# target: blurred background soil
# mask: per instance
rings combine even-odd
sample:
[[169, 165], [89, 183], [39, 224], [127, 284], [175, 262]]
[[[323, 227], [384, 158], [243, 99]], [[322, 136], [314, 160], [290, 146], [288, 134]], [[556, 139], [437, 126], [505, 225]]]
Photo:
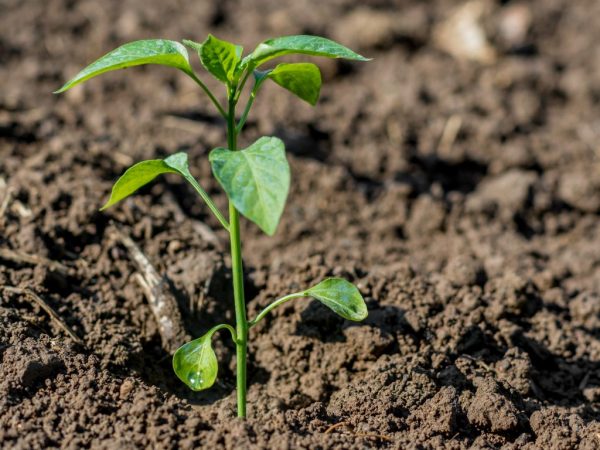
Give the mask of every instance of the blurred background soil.
[[[468, 1], [368, 0], [296, 1], [0, 0], [0, 446], [7, 448], [416, 448], [595, 449], [600, 447], [600, 6], [598, 0]], [[319, 59], [324, 81], [321, 100], [314, 110], [272, 83], [257, 101], [241, 145], [264, 134], [278, 136], [286, 142], [293, 173], [290, 198], [276, 237], [269, 238], [247, 221], [243, 225], [248, 308], [251, 316], [275, 297], [300, 289], [329, 275], [343, 276], [358, 284], [371, 312], [365, 323], [347, 323], [315, 303], [298, 301], [278, 310], [252, 331], [248, 421], [235, 420], [233, 347], [222, 335], [215, 340], [220, 362], [219, 383], [211, 390], [193, 394], [175, 378], [129, 254], [114, 236], [115, 224], [132, 238], [169, 283], [191, 336], [198, 336], [216, 322], [233, 320], [226, 237], [212, 216], [188, 186], [175, 177], [164, 178], [105, 214], [98, 212], [114, 181], [132, 162], [188, 151], [194, 174], [224, 210], [226, 200], [210, 173], [207, 152], [224, 143], [223, 123], [194, 84], [172, 68], [144, 67], [105, 75], [58, 97], [50, 93], [93, 59], [126, 41], [156, 37], [202, 41], [208, 33], [243, 44], [248, 51], [265, 38], [287, 34], [320, 34], [337, 40], [374, 60], [363, 64]], [[42, 309], [32, 294], [54, 310], [64, 326]]]

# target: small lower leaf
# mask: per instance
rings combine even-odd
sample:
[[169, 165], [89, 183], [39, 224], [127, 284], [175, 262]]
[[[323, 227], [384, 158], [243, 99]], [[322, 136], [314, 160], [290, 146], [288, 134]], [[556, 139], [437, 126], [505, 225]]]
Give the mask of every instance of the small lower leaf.
[[138, 189], [154, 180], [158, 175], [166, 173], [176, 173], [177, 171], [172, 168], [162, 160], [146, 160], [138, 163], [128, 169], [117, 181], [113, 186], [110, 198], [107, 202], [100, 210], [104, 210], [134, 193]]
[[216, 330], [213, 328], [203, 336], [187, 343], [180, 347], [175, 353], [173, 357], [173, 368], [177, 376], [191, 389], [195, 391], [203, 390], [211, 387], [214, 383], [216, 379], [218, 370], [218, 362], [211, 343], [212, 336]]
[[178, 173], [187, 181], [191, 184], [225, 228], [229, 230], [229, 225], [227, 221], [223, 216], [210, 197], [202, 188], [189, 171], [188, 160], [187, 154], [183, 152], [179, 152], [168, 157], [163, 160], [149, 160], [138, 163], [128, 169], [117, 181], [113, 186], [110, 198], [100, 211], [104, 210], [131, 195], [140, 188], [153, 180], [159, 175], [165, 173]]
[[352, 283], [340, 278], [328, 278], [303, 293], [307, 296], [312, 297], [319, 301], [332, 310], [337, 314], [346, 319], [354, 321], [360, 321], [366, 318], [368, 314], [367, 308], [363, 298], [358, 289]]

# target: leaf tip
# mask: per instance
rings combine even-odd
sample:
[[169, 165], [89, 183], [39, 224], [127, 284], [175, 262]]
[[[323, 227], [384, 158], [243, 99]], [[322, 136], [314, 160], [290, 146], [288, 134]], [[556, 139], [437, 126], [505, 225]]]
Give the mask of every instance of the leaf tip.
[[358, 322], [358, 321], [362, 321], [368, 317], [368, 311], [366, 308], [354, 317], [356, 317], [356, 319], [350, 319]]
[[98, 210], [101, 212], [103, 212], [113, 205], [115, 202], [112, 201], [112, 198], [111, 198]]
[[268, 229], [260, 227], [263, 228], [262, 229], [265, 233], [266, 234], [271, 237], [275, 235], [277, 226], [272, 229]]
[[69, 84], [67, 83], [63, 85], [63, 86], [56, 90], [51, 93], [55, 94], [59, 94], [64, 92], [68, 90], [69, 88]]
[[279, 218], [278, 217], [277, 221], [269, 223], [266, 221], [256, 221], [252, 219], [249, 220], [251, 220], [267, 235], [271, 237], [275, 235], [278, 227], [279, 222]]

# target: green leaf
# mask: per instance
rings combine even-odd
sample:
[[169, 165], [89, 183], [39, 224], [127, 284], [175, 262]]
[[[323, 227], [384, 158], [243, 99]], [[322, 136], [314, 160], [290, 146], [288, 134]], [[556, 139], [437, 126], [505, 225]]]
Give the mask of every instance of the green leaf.
[[195, 391], [203, 390], [212, 386], [216, 379], [218, 371], [218, 362], [211, 343], [212, 336], [218, 327], [216, 326], [201, 337], [185, 344], [178, 349], [173, 356], [172, 364], [176, 375], [190, 388]]
[[321, 85], [321, 76], [319, 68], [315, 64], [309, 63], [283, 63], [276, 66], [273, 70], [269, 72], [268, 77], [273, 80], [277, 84], [293, 93], [313, 106], [317, 103], [319, 97]]
[[205, 68], [219, 80], [225, 83], [235, 84], [237, 75], [236, 69], [241, 58], [243, 47], [231, 43], [217, 38], [210, 34], [202, 44], [198, 44], [192, 41], [184, 40], [185, 44], [197, 50], [202, 64]]
[[227, 221], [210, 197], [198, 183], [189, 171], [187, 154], [183, 152], [179, 152], [168, 157], [163, 160], [154, 160], [144, 161], [136, 164], [127, 170], [117, 181], [113, 186], [110, 198], [106, 204], [100, 210], [104, 210], [132, 194], [140, 188], [151, 181], [159, 175], [165, 173], [177, 173], [184, 177], [192, 186], [204, 201], [226, 230], [229, 230], [229, 225]]
[[181, 152], [170, 156], [163, 160], [149, 160], [140, 162], [129, 168], [117, 181], [113, 186], [110, 198], [107, 202], [101, 209], [101, 211], [106, 209], [129, 196], [145, 185], [151, 182], [159, 175], [167, 173], [178, 173], [189, 181], [192, 177], [188, 169], [186, 153]]
[[262, 137], [249, 147], [243, 150], [233, 151], [222, 148], [217, 148], [210, 152], [209, 159], [215, 176], [226, 192], [229, 198], [240, 213], [255, 223], [268, 235], [274, 234], [285, 205], [290, 183], [290, 170], [285, 154], [284, 144], [280, 139], [273, 137]]
[[187, 51], [183, 45], [174, 41], [159, 39], [143, 40], [131, 42], [123, 45], [105, 55], [85, 68], [58, 90], [54, 93], [61, 93], [93, 77], [109, 71], [145, 64], [158, 64], [173, 67], [181, 70], [189, 74], [192, 70], [189, 63]]
[[363, 298], [358, 290], [352, 283], [340, 278], [328, 278], [303, 293], [318, 300], [337, 314], [346, 319], [354, 321], [360, 321], [366, 318], [368, 314], [367, 308]]
[[158, 175], [166, 173], [174, 173], [175, 171], [165, 164], [164, 160], [146, 160], [138, 163], [128, 169], [117, 181], [113, 186], [110, 198], [107, 202], [101, 209], [101, 211], [106, 209], [129, 196], [135, 192], [140, 188], [155, 179]]
[[370, 60], [354, 52], [348, 48], [329, 39], [317, 36], [303, 35], [293, 35], [280, 37], [267, 40], [258, 45], [254, 51], [243, 60], [242, 65], [244, 67], [248, 65], [255, 68], [267, 61], [277, 57], [289, 54], [303, 54], [333, 58], [341, 58], [362, 61]]

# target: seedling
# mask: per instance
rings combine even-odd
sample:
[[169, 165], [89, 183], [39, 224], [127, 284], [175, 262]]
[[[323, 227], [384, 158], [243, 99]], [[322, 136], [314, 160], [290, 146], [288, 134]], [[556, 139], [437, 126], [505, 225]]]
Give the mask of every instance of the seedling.
[[[189, 182], [229, 234], [231, 249], [231, 264], [236, 324], [218, 324], [202, 336], [180, 347], [173, 356], [173, 368], [178, 377], [193, 390], [198, 391], [214, 385], [218, 369], [217, 359], [211, 344], [212, 337], [217, 330], [228, 329], [236, 348], [237, 394], [238, 417], [246, 417], [246, 368], [248, 331], [276, 307], [290, 300], [305, 297], [314, 298], [344, 318], [353, 321], [361, 321], [367, 317], [367, 309], [361, 294], [353, 284], [341, 278], [329, 278], [303, 291], [287, 295], [274, 301], [252, 320], [247, 320], [244, 290], [239, 214], [254, 222], [267, 235], [274, 235], [283, 211], [290, 185], [290, 171], [283, 142], [276, 137], [262, 137], [245, 149], [237, 149], [237, 138], [243, 128], [259, 90], [265, 81], [270, 80], [314, 106], [320, 96], [321, 76], [319, 68], [311, 63], [282, 63], [270, 69], [258, 70], [268, 61], [288, 54], [298, 54], [363, 61], [368, 59], [333, 41], [322, 37], [301, 35], [281, 37], [267, 40], [258, 45], [253, 52], [242, 58], [242, 47], [216, 38], [210, 34], [202, 44], [184, 39], [183, 44], [163, 39], [135, 41], [119, 47], [88, 66], [55, 93], [60, 93], [105, 72], [145, 64], [158, 64], [176, 68], [192, 78], [207, 95], [227, 124], [227, 147], [213, 149], [208, 156], [213, 173], [227, 195], [229, 202], [228, 220], [189, 171], [187, 154], [180, 152], [166, 158], [139, 162], [128, 169], [114, 184], [111, 195], [103, 210], [126, 198], [161, 174], [170, 173], [179, 174]], [[185, 45], [197, 52], [203, 67], [226, 87], [227, 103], [224, 107], [191, 67]], [[254, 81], [242, 114], [237, 119], [236, 108], [247, 81], [252, 77]]]

